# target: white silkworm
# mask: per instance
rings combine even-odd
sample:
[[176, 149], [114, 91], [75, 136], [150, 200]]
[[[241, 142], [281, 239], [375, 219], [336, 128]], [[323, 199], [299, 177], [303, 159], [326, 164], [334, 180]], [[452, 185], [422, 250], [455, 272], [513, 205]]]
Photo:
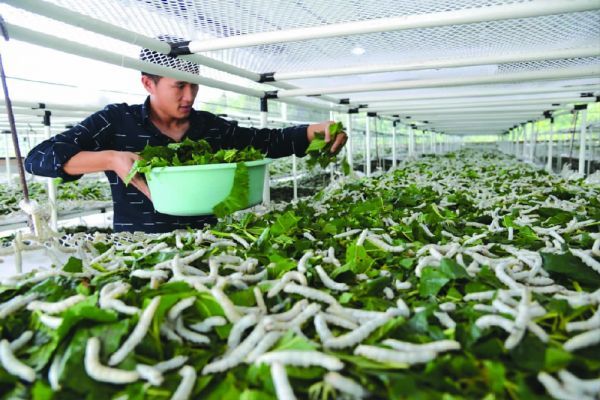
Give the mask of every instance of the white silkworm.
[[62, 357], [57, 353], [54, 357], [48, 371], [48, 381], [53, 391], [60, 391], [61, 389], [59, 373], [59, 369], [62, 362]]
[[404, 251], [405, 247], [400, 245], [398, 246], [392, 246], [375, 236], [370, 235], [365, 239], [375, 246], [381, 250], [392, 253], [399, 253]]
[[560, 378], [563, 382], [567, 388], [571, 388], [575, 391], [581, 391], [593, 395], [597, 396], [600, 392], [600, 379], [581, 379], [576, 376], [568, 371], [564, 369], [560, 371], [559, 370], [558, 374]]
[[39, 321], [43, 324], [49, 328], [55, 330], [59, 328], [62, 323], [63, 319], [61, 318], [48, 315], [41, 313], [39, 315]]
[[486, 315], [477, 319], [475, 323], [479, 329], [485, 329], [492, 326], [497, 326], [510, 333], [514, 330], [514, 322], [503, 317], [496, 315]]
[[253, 363], [256, 359], [258, 357], [269, 350], [283, 335], [283, 332], [279, 331], [271, 331], [264, 335], [263, 337], [253, 350], [246, 356], [246, 361], [249, 363]]
[[164, 280], [168, 279], [168, 274], [166, 271], [160, 270], [151, 270], [137, 269], [133, 271], [132, 271], [130, 275], [132, 277], [136, 277], [142, 279], [157, 279]]
[[256, 303], [261, 312], [261, 313], [265, 314], [269, 313], [263, 297], [261, 289], [257, 286], [256, 285], [253, 289], [253, 293], [255, 298]]
[[315, 269], [323, 285], [330, 289], [338, 291], [347, 291], [349, 288], [347, 284], [337, 282], [330, 278], [322, 267], [321, 265], [316, 265]]
[[401, 352], [375, 346], [365, 345], [358, 345], [354, 351], [354, 354], [373, 360], [380, 362], [390, 363], [413, 364], [425, 363], [436, 358], [436, 353], [432, 351], [404, 352]]
[[314, 318], [313, 323], [314, 321], [315, 329], [320, 338], [322, 343], [323, 343], [331, 339], [333, 336], [327, 325], [326, 321], [322, 313], [318, 313]]
[[419, 225], [428, 237], [432, 238], [436, 237], [435, 236], [430, 230], [427, 225], [426, 225], [423, 223], [419, 223]]
[[369, 279], [369, 278], [366, 274], [362, 273], [361, 274], [357, 274], [356, 277], [359, 281], [364, 281]]
[[162, 373], [153, 367], [148, 365], [142, 364], [136, 364], [136, 371], [139, 375], [141, 379], [148, 381], [152, 386], [160, 386], [164, 379]]
[[523, 337], [525, 333], [527, 325], [530, 320], [530, 315], [529, 311], [530, 303], [530, 293], [527, 289], [523, 289], [523, 294], [519, 303], [515, 320], [512, 331], [509, 336], [506, 340], [504, 345], [506, 349], [510, 350], [517, 346]]
[[234, 324], [229, 334], [227, 345], [228, 349], [230, 350], [238, 346], [241, 340], [244, 331], [253, 326], [257, 323], [258, 319], [256, 314], [249, 314], [242, 317], [236, 322]]
[[506, 263], [501, 263], [496, 265], [494, 269], [495, 274], [498, 279], [512, 290], [519, 290], [522, 286], [518, 283], [511, 277], [507, 274], [505, 269], [508, 264]]
[[439, 305], [440, 310], [444, 311], [445, 312], [452, 312], [456, 310], [456, 304], [451, 302], [446, 302]]
[[309, 259], [313, 256], [313, 252], [309, 250], [310, 251], [305, 252], [298, 262], [297, 268], [299, 272], [304, 273], [305, 273], [307, 269], [306, 265]]
[[543, 385], [546, 390], [553, 398], [561, 400], [574, 400], [578, 399], [585, 400], [580, 397], [575, 393], [568, 391], [552, 376], [545, 372], [540, 372], [537, 377], [539, 382]]
[[80, 302], [86, 299], [86, 296], [78, 294], [57, 302], [51, 302], [33, 301], [27, 305], [27, 309], [33, 311], [38, 310], [48, 314], [57, 314], [62, 312]]
[[293, 283], [289, 283], [283, 288], [284, 292], [292, 294], [297, 294], [310, 299], [314, 300], [319, 301], [333, 305], [337, 304], [337, 300], [331, 295], [320, 290], [304, 286], [298, 285]]
[[394, 294], [393, 290], [389, 287], [385, 287], [383, 290], [384, 295], [385, 295], [388, 300], [393, 300], [394, 298]]
[[96, 337], [92, 337], [87, 340], [84, 362], [85, 371], [91, 378], [101, 382], [116, 384], [127, 384], [137, 381], [140, 377], [138, 371], [131, 371], [107, 367], [101, 364], [99, 359], [100, 351], [100, 340]]
[[456, 326], [456, 322], [445, 312], [433, 312], [434, 315], [439, 321], [443, 326], [449, 329], [454, 329]]
[[396, 304], [399, 315], [400, 315], [406, 318], [407, 317], [410, 315], [410, 311], [408, 307], [402, 298], [398, 298], [396, 301]]
[[341, 264], [337, 258], [335, 256], [335, 251], [333, 247], [329, 247], [327, 256], [323, 258], [323, 261], [327, 263], [332, 264], [337, 267], [341, 267]]
[[476, 235], [470, 238], [463, 243], [463, 246], [466, 246], [475, 242], [478, 240], [486, 238], [489, 235], [486, 233], [481, 233], [483, 234]]
[[324, 376], [324, 381], [330, 385], [337, 390], [348, 395], [352, 398], [363, 398], [369, 395], [368, 393], [362, 386], [351, 379], [343, 376], [336, 372], [329, 372]]
[[436, 353], [455, 350], [459, 350], [461, 346], [459, 342], [452, 340], [443, 340], [431, 342], [420, 344], [405, 342], [393, 339], [386, 339], [381, 343], [392, 348], [398, 351], [410, 352], [427, 351], [436, 352]]
[[596, 261], [591, 255], [591, 251], [587, 251], [579, 249], [570, 249], [571, 253], [581, 259], [583, 262], [585, 264], [591, 268], [595, 271], [600, 274], [600, 262]]
[[28, 382], [34, 382], [36, 375], [33, 369], [16, 358], [11, 349], [10, 343], [4, 339], [0, 341], [0, 363], [5, 370], [10, 374], [16, 376], [21, 379]]
[[257, 273], [252, 275], [248, 275], [246, 274], [241, 277], [241, 280], [245, 282], [253, 283], [254, 282], [258, 282], [262, 281], [266, 279], [268, 274], [268, 270], [267, 269], [263, 269], [263, 270]]
[[183, 341], [181, 337], [179, 337], [169, 323], [165, 323], [160, 326], [160, 334], [165, 337], [169, 340], [174, 341], [178, 343], [183, 343]]
[[296, 271], [287, 271], [282, 277], [268, 292], [267, 295], [268, 298], [272, 298], [276, 296], [290, 281], [295, 281], [299, 283], [304, 286], [307, 286], [307, 282], [306, 278], [302, 272]]
[[357, 238], [356, 246], [363, 246], [368, 234], [369, 234], [369, 230], [368, 229], [364, 229], [361, 233], [358, 239]]
[[494, 307], [489, 305], [483, 304], [475, 304], [473, 308], [474, 310], [487, 313], [491, 313], [493, 314], [498, 312], [498, 310]]
[[132, 315], [136, 314], [140, 312], [139, 308], [133, 306], [129, 306], [125, 304], [125, 303], [118, 299], [105, 299], [104, 303], [103, 301], [104, 308], [112, 309], [120, 313], [128, 315]]
[[181, 367], [188, 360], [187, 356], [180, 355], [167, 360], [163, 361], [151, 366], [156, 370], [162, 373], [168, 372], [169, 371]]
[[345, 232], [334, 235], [333, 238], [336, 239], [346, 238], [347, 237], [352, 236], [362, 231], [359, 229], [352, 229]]
[[284, 366], [280, 363], [275, 362], [271, 366], [271, 375], [275, 389], [276, 394], [278, 400], [296, 400], [293, 390], [288, 380], [286, 371]]
[[213, 361], [205, 366], [202, 371], [203, 375], [214, 373], [218, 373], [234, 367], [242, 362], [245, 357], [253, 350], [263, 337], [266, 334], [263, 326], [260, 322], [243, 342], [226, 356], [218, 360]]
[[309, 240], [309, 241], [313, 242], [317, 240], [310, 232], [303, 232], [304, 239], [305, 238]]
[[231, 240], [226, 239], [222, 239], [211, 243], [211, 244], [209, 248], [211, 250], [215, 248], [222, 247], [237, 247], [237, 243]]
[[123, 314], [132, 315], [136, 314], [140, 311], [137, 307], [129, 306], [116, 298], [125, 293], [130, 289], [130, 285], [122, 282], [112, 282], [103, 286], [100, 292], [99, 304], [100, 308], [107, 309], [112, 309]]
[[158, 296], [153, 298], [148, 306], [143, 311], [136, 326], [130, 335], [117, 351], [110, 356], [109, 361], [109, 365], [112, 366], [116, 365], [123, 361], [128, 354], [140, 343], [146, 334], [156, 311], [160, 303], [160, 296]]
[[183, 321], [181, 317], [179, 317], [176, 322], [175, 327], [175, 331], [179, 336], [188, 341], [197, 344], [210, 344], [210, 339], [206, 336], [195, 332], [188, 329], [183, 325]]
[[579, 349], [595, 345], [595, 344], [600, 343], [600, 327], [575, 336], [571, 338], [562, 345], [564, 349], [571, 352]]
[[224, 312], [226, 317], [230, 322], [234, 323], [238, 321], [241, 317], [235, 308], [234, 304], [224, 292], [219, 288], [215, 286], [210, 291], [214, 298], [220, 305]]
[[546, 343], [549, 341], [549, 337], [547, 334], [539, 325], [532, 321], [529, 321], [527, 325], [527, 329], [538, 337], [542, 342]]
[[302, 325], [320, 311], [321, 307], [320, 304], [315, 303], [311, 303], [303, 310], [296, 316], [288, 322], [272, 322], [274, 323], [265, 322], [265, 326], [267, 330], [272, 330], [277, 329], [288, 330], [292, 327], [298, 327]]
[[244, 239], [238, 235], [234, 233], [231, 233], [230, 235], [232, 239], [233, 239], [242, 245], [245, 249], [249, 249], [250, 247], [249, 243]]
[[392, 319], [391, 313], [387, 312], [382, 315], [375, 318], [363, 324], [356, 329], [352, 331], [339, 336], [335, 337], [323, 342], [324, 346], [328, 348], [337, 349], [349, 347], [361, 342], [371, 334], [372, 332]]
[[185, 298], [179, 301], [173, 306], [170, 309], [167, 315], [169, 320], [176, 321], [184, 310], [192, 306], [196, 302], [196, 297], [192, 296], [192, 297]]
[[496, 311], [497, 312], [510, 315], [511, 316], [515, 317], [517, 313], [517, 311], [504, 303], [499, 299], [495, 299], [492, 303], [492, 306]]
[[357, 329], [359, 325], [358, 325], [353, 321], [337, 315], [335, 315], [328, 313], [322, 313], [324, 320], [329, 323], [349, 330]]
[[278, 321], [288, 321], [294, 318], [303, 310], [307, 307], [309, 303], [306, 299], [302, 299], [294, 304], [289, 310], [278, 314], [272, 314], [268, 317]]
[[409, 281], [403, 282], [399, 280], [396, 280], [394, 285], [397, 290], [407, 290], [411, 288], [412, 286], [412, 285]]
[[33, 331], [24, 331], [19, 337], [11, 342], [10, 343], [10, 348], [13, 353], [15, 353], [26, 344], [30, 341], [33, 336]]
[[593, 315], [592, 317], [584, 321], [573, 322], [567, 323], [566, 328], [567, 332], [582, 330], [587, 330], [600, 328], [600, 309], [598, 309]]
[[20, 295], [16, 296], [10, 300], [0, 305], [0, 319], [3, 319], [7, 317], [22, 308], [30, 302], [34, 300], [38, 297], [38, 294], [30, 294], [28, 295]]
[[171, 400], [188, 400], [192, 394], [196, 380], [197, 376], [195, 369], [193, 367], [186, 365], [180, 369], [179, 374], [182, 378], [182, 379], [175, 392], [171, 398]]
[[258, 357], [256, 361], [257, 364], [264, 363], [269, 364], [276, 363], [280, 363], [284, 365], [290, 365], [302, 367], [317, 366], [333, 371], [342, 369], [344, 365], [340, 360], [333, 356], [316, 351], [286, 350], [282, 351], [268, 352]]

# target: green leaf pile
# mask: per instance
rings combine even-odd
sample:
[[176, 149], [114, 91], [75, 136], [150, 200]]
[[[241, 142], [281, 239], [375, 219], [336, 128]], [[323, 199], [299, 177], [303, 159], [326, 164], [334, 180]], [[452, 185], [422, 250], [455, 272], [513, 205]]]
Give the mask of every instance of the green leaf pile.
[[338, 134], [344, 131], [343, 123], [338, 122], [337, 123], [331, 124], [329, 128], [330, 136], [330, 142], [325, 142], [325, 132], [316, 132], [314, 138], [310, 143], [306, 151], [308, 157], [307, 164], [310, 169], [314, 168], [318, 164], [322, 169], [336, 160], [337, 155], [342, 148], [338, 149], [335, 153], [331, 153], [331, 148]]

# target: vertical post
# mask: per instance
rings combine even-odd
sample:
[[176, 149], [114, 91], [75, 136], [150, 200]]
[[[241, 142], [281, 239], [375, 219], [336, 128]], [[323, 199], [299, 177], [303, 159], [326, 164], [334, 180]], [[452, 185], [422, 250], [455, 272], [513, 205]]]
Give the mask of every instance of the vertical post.
[[393, 123], [392, 136], [392, 169], [395, 169], [397, 165], [397, 148], [396, 150], [397, 143], [396, 145], [397, 125], [398, 121], [394, 119]]
[[[330, 182], [332, 182], [333, 183], [335, 179], [334, 176], [335, 163], [331, 163], [329, 164], [330, 176]], [[331, 109], [329, 115], [329, 120], [332, 121], [334, 121], [334, 113]]]
[[10, 148], [9, 139], [10, 131], [3, 131], [1, 132], [5, 135], [4, 138], [4, 145], [6, 154], [5, 155], [5, 160], [6, 166], [5, 164], [6, 173], [7, 185], [12, 185], [11, 178], [10, 153]]
[[[297, 167], [297, 158], [295, 154], [291, 155], [292, 163], [292, 172], [293, 194], [293, 200], [296, 201], [298, 197], [297, 194], [298, 190]], [[288, 107], [287, 103], [280, 103], [282, 120], [284, 124], [287, 124], [288, 118]]]
[[376, 115], [376, 113], [368, 112], [366, 118], [366, 126], [365, 149], [365, 172], [367, 177], [370, 177], [371, 173], [371, 124], [372, 120]]
[[530, 139], [529, 158], [530, 162], [535, 163], [535, 150], [537, 138], [537, 129], [536, 124], [535, 122], [531, 122], [530, 131]]
[[[50, 207], [50, 226], [55, 232], [58, 228], [57, 221], [58, 221], [57, 202], [57, 186], [53, 178], [47, 178], [48, 196]], [[44, 113], [43, 121], [46, 139], [51, 138], [51, 111], [45, 110]]]
[[350, 167], [351, 172], [353, 169], [353, 151], [352, 142], [353, 136], [352, 132], [353, 128], [353, 114], [358, 110], [349, 110], [347, 115], [348, 115], [347, 123], [346, 127], [347, 141], [345, 148], [346, 148], [347, 161]]
[[[263, 129], [267, 127], [268, 109], [268, 101], [266, 97], [262, 97], [260, 100], [260, 128]], [[265, 174], [263, 190], [263, 204], [268, 206], [270, 203], [270, 175], [268, 165], [265, 170]]]
[[587, 132], [586, 128], [587, 122], [587, 105], [582, 108], [582, 114], [580, 132], [579, 158], [579, 163], [578, 170], [579, 174], [585, 175], [585, 169], [586, 147], [586, 140]]
[[414, 129], [414, 125], [409, 125], [408, 128], [408, 157], [410, 158], [414, 158], [415, 154], [415, 144]]
[[546, 169], [548, 172], [552, 172], [553, 158], [553, 152], [554, 130], [554, 117], [550, 117], [550, 129], [548, 142], [547, 155], [547, 162]]

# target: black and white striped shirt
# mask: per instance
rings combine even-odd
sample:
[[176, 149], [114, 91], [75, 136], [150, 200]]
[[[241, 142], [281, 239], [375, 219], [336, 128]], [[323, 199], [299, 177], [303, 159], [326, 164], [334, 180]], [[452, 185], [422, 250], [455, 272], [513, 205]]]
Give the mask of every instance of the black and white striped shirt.
[[[93, 114], [72, 128], [41, 143], [31, 150], [25, 161], [25, 169], [32, 174], [49, 177], [60, 177], [65, 181], [72, 181], [82, 177], [65, 174], [62, 167], [71, 157], [81, 151], [93, 151], [110, 150], [140, 152], [146, 145], [161, 146], [174, 142], [171, 138], [161, 133], [149, 120], [149, 97], [144, 104], [132, 105], [124, 104], [112, 104]], [[206, 139], [214, 150], [225, 148], [235, 148], [242, 149], [250, 145], [266, 153], [267, 157], [276, 158], [292, 155], [303, 156], [308, 145], [305, 125], [281, 129], [261, 129], [240, 127], [228, 121], [208, 112], [192, 110], [190, 117], [190, 127], [184, 136], [193, 140]], [[105, 173], [110, 183], [114, 209], [114, 231], [168, 232], [175, 229], [192, 228], [201, 228], [207, 223], [214, 223], [214, 217], [180, 217], [163, 214], [156, 211], [148, 198], [131, 185], [126, 187], [120, 178], [112, 170]]]

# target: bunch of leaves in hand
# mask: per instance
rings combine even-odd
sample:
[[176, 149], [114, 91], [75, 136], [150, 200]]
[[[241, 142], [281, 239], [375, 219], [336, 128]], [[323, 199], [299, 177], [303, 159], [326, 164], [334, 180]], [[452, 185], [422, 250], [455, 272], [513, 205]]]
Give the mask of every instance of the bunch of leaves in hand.
[[329, 126], [330, 139], [329, 143], [325, 141], [325, 132], [316, 132], [314, 138], [311, 142], [306, 151], [306, 153], [309, 157], [307, 164], [310, 169], [311, 169], [318, 164], [323, 168], [330, 164], [331, 162], [335, 162], [337, 155], [342, 148], [338, 148], [336, 152], [331, 152], [332, 146], [338, 134], [342, 133], [344, 129], [342, 122], [337, 122]]
[[263, 159], [264, 155], [258, 150], [252, 147], [247, 147], [241, 150], [235, 149], [221, 149], [215, 152], [207, 141], [202, 139], [195, 142], [187, 138], [181, 142], [168, 144], [167, 146], [147, 146], [140, 153], [141, 159], [136, 161], [125, 180], [125, 184], [128, 184], [137, 173], [149, 173], [152, 168], [160, 167], [202, 165], [208, 164], [229, 163], [238, 163]]

